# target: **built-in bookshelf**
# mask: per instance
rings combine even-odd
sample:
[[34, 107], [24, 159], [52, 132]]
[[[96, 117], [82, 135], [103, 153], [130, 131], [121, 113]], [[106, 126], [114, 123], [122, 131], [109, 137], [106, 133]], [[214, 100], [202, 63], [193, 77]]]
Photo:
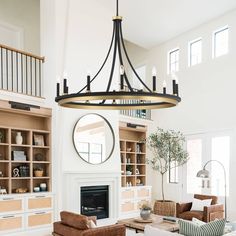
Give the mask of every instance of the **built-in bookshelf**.
[[146, 137], [146, 133], [147, 129], [146, 126], [137, 125], [133, 125], [132, 127], [127, 126], [127, 124], [123, 122], [120, 122], [119, 132], [120, 138], [120, 147], [121, 169], [122, 174], [121, 181], [122, 187], [141, 186], [146, 186], [146, 145], [144, 141]]
[[[38, 190], [51, 191], [51, 109], [39, 107], [23, 105], [23, 109], [15, 109], [11, 108], [11, 104], [7, 101], [0, 100], [0, 159], [0, 183], [1, 189], [6, 189], [7, 194], [10, 194], [27, 192], [31, 193], [35, 191], [35, 187], [40, 187], [42, 183], [47, 188], [38, 188]], [[21, 137], [21, 140], [17, 140], [17, 135]]]

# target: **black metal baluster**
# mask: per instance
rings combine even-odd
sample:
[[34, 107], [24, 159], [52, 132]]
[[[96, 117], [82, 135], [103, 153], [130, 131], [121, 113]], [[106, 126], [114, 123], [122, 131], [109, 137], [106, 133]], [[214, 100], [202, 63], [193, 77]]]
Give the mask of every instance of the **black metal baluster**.
[[19, 74], [18, 69], [18, 53], [16, 53], [16, 80], [17, 92], [19, 92], [18, 79]]
[[3, 90], [3, 49], [1, 46], [1, 87]]
[[24, 89], [23, 80], [23, 54], [21, 54], [21, 92], [24, 93]]
[[26, 78], [25, 76], [26, 80], [26, 94], [28, 94], [28, 68], [27, 55], [25, 55], [26, 60], [25, 58], [26, 66]]
[[32, 73], [32, 57], [30, 57], [30, 70], [31, 84], [31, 96], [32, 94], [32, 86], [33, 82]]
[[42, 87], [41, 80], [41, 60], [39, 60], [39, 95], [41, 98], [41, 85]]
[[8, 73], [8, 49], [6, 49], [6, 78], [7, 82], [6, 80], [7, 84], [7, 91], [9, 89], [8, 82], [9, 82]]
[[12, 82], [12, 91], [15, 91], [13, 90], [14, 86], [14, 82], [13, 69], [13, 51], [11, 51], [11, 68]]
[[36, 74], [37, 70], [36, 58], [34, 58], [35, 68], [35, 96], [37, 96], [37, 72]]

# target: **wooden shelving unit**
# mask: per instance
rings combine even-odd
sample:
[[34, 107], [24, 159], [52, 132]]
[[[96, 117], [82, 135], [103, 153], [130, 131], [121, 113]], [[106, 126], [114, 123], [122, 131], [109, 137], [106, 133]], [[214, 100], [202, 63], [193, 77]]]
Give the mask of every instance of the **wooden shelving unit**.
[[[0, 142], [0, 170], [2, 174], [0, 177], [0, 187], [6, 189], [8, 194], [16, 193], [16, 190], [20, 188], [27, 188], [27, 192], [32, 193], [35, 187], [38, 187], [42, 183], [46, 183], [47, 187], [47, 191], [51, 191], [51, 109], [39, 107], [40, 108], [30, 108], [30, 110], [26, 110], [12, 109], [10, 105], [7, 101], [0, 100], [0, 130], [3, 134], [3, 138]], [[13, 151], [22, 151], [26, 157], [26, 160], [14, 160]], [[34, 170], [39, 168], [43, 169], [43, 177], [34, 177]], [[20, 132], [23, 139], [22, 144], [16, 144], [16, 132]], [[39, 144], [34, 140], [37, 134], [43, 141], [43, 145], [38, 146]], [[13, 169], [19, 168], [19, 177], [14, 176]]]
[[141, 186], [146, 186], [146, 144], [142, 140], [146, 139], [146, 134], [147, 128], [142, 126], [136, 126], [135, 128], [127, 127], [127, 124], [123, 122], [120, 122], [119, 134], [120, 136], [120, 146], [121, 168], [122, 174], [121, 181], [122, 187]]

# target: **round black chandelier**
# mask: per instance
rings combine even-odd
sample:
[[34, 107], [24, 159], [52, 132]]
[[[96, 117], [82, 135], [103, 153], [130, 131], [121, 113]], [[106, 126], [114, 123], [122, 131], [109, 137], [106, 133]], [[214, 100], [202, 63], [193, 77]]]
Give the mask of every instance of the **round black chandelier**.
[[[67, 85], [67, 79], [64, 77], [63, 84], [63, 93], [60, 95], [60, 83], [57, 83], [56, 96], [55, 100], [60, 106], [65, 107], [81, 109], [111, 110], [126, 110], [149, 109], [158, 109], [176, 106], [181, 101], [178, 90], [178, 82], [174, 77], [173, 82], [173, 94], [167, 94], [166, 85], [164, 80], [162, 93], [157, 92], [157, 78], [155, 68], [152, 73], [152, 83], [153, 87], [152, 90], [144, 83], [134, 68], [128, 55], [123, 38], [122, 27], [122, 18], [118, 12], [118, 0], [116, 0], [116, 16], [113, 17], [113, 31], [111, 43], [108, 52], [102, 65], [94, 77], [87, 75], [87, 84], [76, 93], [68, 93], [69, 89]], [[108, 83], [105, 91], [92, 92], [91, 84], [98, 76], [104, 67], [110, 55], [113, 49], [113, 55]], [[137, 80], [144, 88], [140, 90], [133, 88], [128, 78], [124, 65], [122, 55], [124, 55]], [[111, 86], [113, 78], [116, 61], [117, 57], [119, 59], [120, 73], [120, 86], [119, 91], [111, 90]]]

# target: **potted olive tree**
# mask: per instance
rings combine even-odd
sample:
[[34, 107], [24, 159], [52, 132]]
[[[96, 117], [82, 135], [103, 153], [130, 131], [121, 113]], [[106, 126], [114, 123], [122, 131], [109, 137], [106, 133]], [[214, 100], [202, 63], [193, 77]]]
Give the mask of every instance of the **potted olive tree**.
[[165, 199], [164, 186], [164, 175], [172, 168], [184, 165], [188, 160], [188, 155], [187, 151], [185, 151], [183, 147], [183, 143], [185, 142], [185, 138], [181, 132], [176, 132], [172, 130], [168, 130], [166, 131], [158, 127], [155, 133], [150, 134], [146, 141], [147, 146], [151, 151], [153, 155], [149, 158], [147, 158], [147, 163], [151, 165], [152, 169], [160, 173], [161, 177], [161, 190], [162, 200], [155, 201], [154, 209], [154, 213], [161, 215], [171, 216], [175, 216], [175, 202], [170, 201]]

